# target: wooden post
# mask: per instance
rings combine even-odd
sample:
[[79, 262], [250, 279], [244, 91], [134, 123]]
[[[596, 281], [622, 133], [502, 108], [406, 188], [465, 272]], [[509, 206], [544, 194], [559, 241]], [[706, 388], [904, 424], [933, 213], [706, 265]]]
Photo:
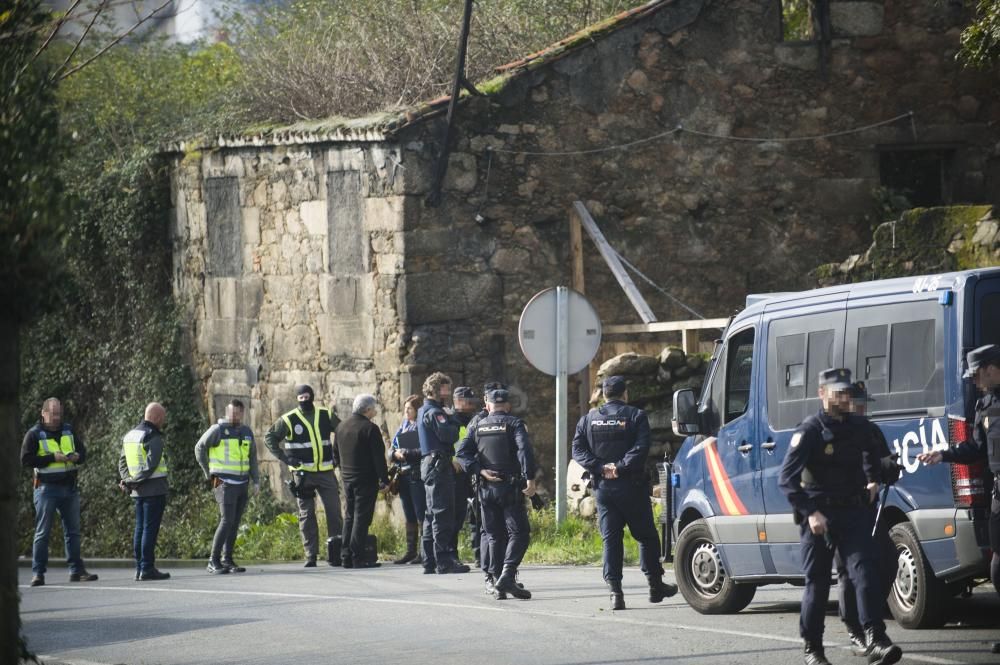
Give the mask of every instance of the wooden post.
[[689, 329], [685, 328], [682, 332], [682, 348], [685, 354], [689, 355], [698, 351], [699, 341], [698, 329]]
[[[571, 206], [570, 215], [570, 225], [569, 231], [571, 263], [571, 287], [580, 293], [585, 295], [585, 283], [583, 249], [583, 237], [581, 221], [575, 209]], [[581, 417], [589, 411], [589, 400], [592, 387], [592, 378], [590, 364], [578, 374], [580, 383], [578, 393], [578, 403], [579, 413]]]

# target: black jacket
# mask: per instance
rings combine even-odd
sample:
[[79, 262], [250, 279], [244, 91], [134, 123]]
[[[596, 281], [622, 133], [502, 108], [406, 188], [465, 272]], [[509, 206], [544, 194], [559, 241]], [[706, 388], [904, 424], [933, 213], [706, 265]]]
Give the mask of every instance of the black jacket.
[[379, 428], [367, 418], [358, 414], [353, 414], [336, 427], [334, 446], [334, 463], [341, 468], [341, 475], [345, 483], [375, 484], [379, 482], [388, 483], [385, 445]]
[[[38, 455], [38, 447], [39, 432], [44, 429], [50, 437], [58, 438], [64, 430], [70, 430], [73, 435], [75, 451], [81, 456], [75, 464], [77, 468], [86, 461], [86, 449], [82, 438], [72, 425], [65, 423], [54, 431], [48, 431], [40, 421], [26, 433], [23, 440], [21, 452], [21, 465], [27, 468], [44, 468], [55, 461], [55, 455]], [[77, 469], [73, 468], [62, 473], [42, 474], [38, 476], [42, 482], [64, 484], [70, 484], [76, 482]]]

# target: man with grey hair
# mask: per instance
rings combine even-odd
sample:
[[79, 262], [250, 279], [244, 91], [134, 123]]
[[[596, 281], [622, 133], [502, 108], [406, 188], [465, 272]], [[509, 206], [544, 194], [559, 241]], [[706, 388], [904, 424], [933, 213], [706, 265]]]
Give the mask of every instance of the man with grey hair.
[[345, 492], [346, 506], [342, 537], [341, 560], [345, 568], [359, 568], [376, 567], [380, 565], [374, 558], [366, 557], [365, 548], [369, 528], [373, 518], [377, 492], [388, 487], [388, 475], [385, 446], [379, 427], [372, 421], [377, 411], [377, 399], [369, 394], [361, 394], [354, 399], [352, 415], [336, 427], [334, 442], [334, 462], [340, 467]]

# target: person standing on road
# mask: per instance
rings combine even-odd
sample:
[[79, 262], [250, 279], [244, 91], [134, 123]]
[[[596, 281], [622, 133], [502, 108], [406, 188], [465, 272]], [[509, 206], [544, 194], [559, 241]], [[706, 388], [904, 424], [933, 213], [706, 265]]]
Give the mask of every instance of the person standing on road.
[[505, 599], [508, 593], [519, 599], [531, 599], [531, 593], [516, 582], [517, 571], [530, 542], [530, 527], [523, 497], [535, 494], [534, 477], [536, 470], [532, 446], [524, 422], [511, 414], [509, 391], [497, 389], [488, 394], [486, 404], [490, 414], [471, 425], [459, 447], [458, 458], [465, 472], [481, 477], [478, 489], [482, 524], [487, 537], [487, 546], [491, 568], [483, 567], [488, 586], [493, 585], [495, 599]]
[[380, 429], [372, 421], [376, 414], [377, 400], [371, 394], [360, 394], [354, 400], [351, 416], [337, 426], [335, 438], [334, 453], [335, 464], [340, 467], [345, 492], [346, 508], [342, 538], [341, 558], [344, 568], [358, 568], [379, 567], [380, 563], [366, 558], [366, 544], [369, 528], [373, 518], [378, 491], [388, 488], [388, 474], [385, 455], [385, 446]]
[[155, 549], [168, 495], [168, 466], [163, 433], [166, 420], [166, 411], [161, 404], [154, 402], [146, 406], [143, 420], [124, 436], [119, 465], [122, 489], [130, 492], [134, 502], [136, 522], [133, 541], [133, 547], [136, 564], [135, 580], [148, 581], [167, 580], [171, 575], [155, 568]]
[[44, 586], [49, 554], [49, 543], [51, 530], [57, 511], [62, 522], [67, 562], [70, 570], [69, 581], [97, 581], [98, 575], [87, 573], [81, 556], [80, 495], [77, 483], [78, 468], [86, 461], [86, 448], [82, 439], [75, 433], [71, 424], [63, 422], [62, 402], [52, 396], [43, 402], [39, 422], [25, 434], [21, 451], [21, 466], [34, 469], [34, 482], [35, 532], [32, 550], [32, 586]]
[[604, 577], [611, 594], [611, 610], [625, 610], [622, 586], [624, 551], [623, 539], [625, 525], [639, 544], [641, 568], [648, 581], [650, 603], [657, 603], [677, 593], [677, 586], [662, 581], [664, 572], [660, 560], [660, 543], [644, 478], [644, 469], [650, 446], [650, 428], [647, 416], [642, 410], [628, 405], [627, 383], [622, 376], [613, 376], [604, 380], [601, 391], [607, 403], [583, 416], [577, 424], [572, 445], [572, 456], [593, 478], [599, 525], [603, 541]]
[[[491, 570], [491, 566], [488, 543], [488, 537], [482, 526], [481, 506], [480, 510], [470, 510], [470, 534], [471, 546], [476, 564], [486, 575], [486, 585], [485, 590], [488, 595], [493, 595], [494, 591], [491, 576], [487, 571]], [[498, 381], [489, 381], [484, 384], [483, 393], [484, 398], [493, 391], [499, 389], [508, 390], [506, 385]], [[474, 427], [479, 420], [490, 415], [485, 402], [483, 408], [473, 416], [466, 429]], [[478, 478], [474, 474], [469, 478], [477, 502], [480, 483]], [[464, 434], [460, 440], [464, 440]]]
[[[455, 515], [451, 546], [457, 553], [459, 539], [462, 533], [465, 521], [469, 513], [469, 501], [472, 497], [472, 486], [469, 474], [464, 471], [457, 460], [453, 458], [453, 465], [455, 472]], [[459, 437], [456, 445], [464, 439], [470, 422], [477, 412], [478, 400], [473, 389], [466, 386], [459, 386], [453, 391], [454, 418], [459, 424]]]
[[[276, 420], [265, 436], [265, 443], [270, 452], [280, 461], [289, 467], [297, 480], [296, 499], [299, 511], [299, 527], [305, 555], [305, 568], [316, 567], [319, 536], [314, 495], [318, 493], [323, 504], [330, 536], [341, 533], [343, 526], [338, 482], [335, 474], [332, 437], [341, 420], [328, 408], [314, 406], [314, 391], [309, 385], [301, 384], [295, 387], [298, 407], [284, 414]], [[330, 565], [340, 565], [340, 561], [329, 561]]]
[[823, 645], [824, 618], [830, 587], [834, 549], [840, 553], [853, 583], [858, 607], [858, 619], [865, 631], [866, 654], [869, 665], [889, 665], [901, 659], [902, 650], [888, 638], [882, 618], [883, 599], [878, 578], [877, 552], [872, 534], [874, 514], [871, 508], [875, 493], [867, 485], [870, 480], [881, 481], [880, 452], [872, 435], [872, 424], [865, 418], [851, 414], [851, 374], [849, 369], [835, 368], [820, 372], [818, 380], [822, 411], [806, 418], [793, 434], [781, 471], [779, 485], [788, 498], [800, 529], [805, 582], [800, 618], [800, 635], [804, 641], [804, 662], [808, 665], [828, 665]]
[[399, 443], [399, 435], [409, 432], [416, 432], [416, 417], [423, 398], [419, 395], [412, 395], [405, 400], [403, 407], [404, 414], [403, 419], [392, 441], [390, 455], [392, 463], [398, 468], [399, 478], [398, 483], [400, 499], [405, 517], [406, 551], [400, 558], [393, 561], [393, 564], [424, 563], [418, 551], [418, 540], [420, 525], [424, 522], [426, 507], [425, 487], [420, 476], [420, 448], [402, 448]]
[[[994, 476], [990, 516], [988, 523], [989, 538], [992, 555], [990, 566], [990, 577], [995, 590], [1000, 594], [1000, 346], [991, 344], [979, 347], [969, 352], [966, 357], [968, 368], [962, 378], [972, 379], [983, 396], [976, 403], [975, 418], [971, 441], [965, 441], [947, 450], [919, 454], [918, 460], [930, 466], [942, 462], [968, 464], [985, 460]], [[993, 653], [1000, 653], [1000, 641], [993, 644]]]
[[253, 432], [243, 421], [245, 411], [243, 402], [235, 398], [226, 406], [226, 417], [208, 429], [196, 443], [194, 455], [210, 483], [220, 511], [220, 520], [213, 539], [210, 561], [206, 570], [212, 574], [243, 573], [246, 569], [233, 560], [233, 549], [240, 523], [249, 499], [249, 486], [252, 481], [254, 493], [259, 492], [259, 475], [256, 448]]
[[452, 463], [455, 444], [458, 440], [459, 423], [443, 409], [451, 397], [451, 378], [440, 372], [434, 372], [423, 383], [424, 402], [417, 414], [417, 428], [422, 456], [421, 465], [421, 476], [425, 484], [427, 502], [422, 543], [425, 574], [467, 573], [471, 569], [458, 561], [457, 554], [452, 546], [452, 532], [454, 525], [454, 469]]

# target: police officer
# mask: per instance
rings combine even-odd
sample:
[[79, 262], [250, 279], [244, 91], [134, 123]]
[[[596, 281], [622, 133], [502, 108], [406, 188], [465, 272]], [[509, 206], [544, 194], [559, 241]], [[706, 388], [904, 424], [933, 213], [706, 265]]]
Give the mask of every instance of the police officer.
[[[472, 487], [470, 477], [455, 459], [453, 466], [455, 471], [455, 516], [452, 537], [452, 547], [457, 553], [458, 547], [458, 541], [463, 529], [466, 518], [469, 514], [468, 502], [472, 497]], [[477, 412], [478, 400], [472, 387], [460, 386], [453, 390], [454, 418], [459, 424], [459, 438], [455, 445], [464, 440], [470, 422]]]
[[864, 629], [867, 659], [869, 664], [886, 665], [899, 661], [903, 651], [889, 640], [881, 614], [883, 600], [872, 531], [874, 517], [871, 507], [873, 492], [866, 487], [870, 479], [881, 480], [880, 454], [872, 435], [871, 423], [863, 417], [851, 414], [851, 377], [849, 369], [827, 369], [819, 374], [819, 396], [822, 402], [822, 411], [804, 420], [793, 434], [780, 476], [780, 486], [788, 498], [800, 527], [805, 583], [800, 619], [800, 634], [804, 641], [804, 662], [808, 665], [828, 665], [823, 646], [824, 613], [829, 594], [834, 549], [838, 550], [853, 583], [858, 606], [859, 621]]
[[[838, 604], [840, 617], [845, 625], [856, 655], [863, 655], [867, 648], [864, 631], [858, 618], [858, 609], [855, 591], [839, 549], [834, 556], [838, 573]], [[898, 556], [885, 526], [878, 528], [875, 533], [878, 569], [882, 598], [886, 598], [894, 582], [898, 566]], [[868, 420], [879, 457], [882, 461], [882, 482], [886, 485], [892, 485], [899, 479], [901, 467], [896, 463], [880, 427]], [[852, 384], [849, 392], [851, 397], [850, 412], [861, 417], [866, 416], [868, 403], [876, 400], [869, 396], [864, 382], [859, 381]], [[867, 488], [875, 497], [879, 486], [876, 478], [869, 478]], [[872, 510], [877, 512], [877, 506], [873, 505]]]
[[80, 511], [80, 495], [77, 483], [78, 468], [86, 460], [86, 449], [82, 440], [74, 431], [72, 425], [62, 421], [62, 403], [54, 397], [43, 401], [39, 422], [27, 432], [23, 440], [21, 455], [21, 465], [34, 469], [35, 534], [32, 551], [32, 586], [44, 586], [49, 553], [49, 541], [52, 525], [57, 511], [61, 519], [71, 582], [96, 581], [99, 576], [86, 572], [81, 554]]
[[509, 594], [520, 599], [531, 599], [531, 593], [516, 581], [516, 573], [530, 542], [530, 528], [523, 498], [535, 494], [534, 476], [536, 469], [532, 447], [525, 425], [521, 419], [510, 414], [511, 407], [509, 391], [497, 389], [487, 395], [488, 415], [471, 426], [459, 447], [458, 456], [463, 469], [482, 478], [478, 488], [482, 525], [487, 538], [490, 566], [483, 568], [488, 584], [494, 587], [494, 598], [503, 599]]
[[[485, 572], [491, 569], [489, 557], [488, 537], [481, 523], [481, 512], [478, 493], [479, 477], [472, 473], [470, 480], [473, 490], [473, 500], [477, 505], [469, 511], [470, 531], [470, 540], [476, 565]], [[484, 384], [483, 393], [484, 397], [489, 395], [493, 391], [499, 389], [507, 390], [507, 386], [500, 381], [489, 381]], [[482, 409], [472, 417], [466, 429], [474, 427], [479, 420], [488, 416], [489, 412], [485, 401]], [[486, 593], [491, 596], [494, 592], [492, 576], [486, 572]], [[459, 441], [464, 440], [464, 434]]]
[[147, 405], [142, 421], [123, 437], [122, 450], [119, 460], [119, 469], [122, 490], [130, 492], [134, 502], [136, 523], [133, 540], [133, 545], [136, 568], [135, 579], [143, 581], [167, 580], [171, 575], [155, 568], [155, 549], [169, 490], [168, 481], [168, 465], [163, 434], [166, 418], [166, 411], [162, 405], [154, 402]]
[[249, 499], [249, 487], [252, 482], [255, 494], [259, 489], [259, 476], [256, 447], [253, 433], [249, 426], [243, 424], [244, 403], [234, 398], [226, 407], [226, 417], [221, 419], [204, 433], [195, 446], [195, 456], [207, 479], [211, 482], [214, 495], [219, 507], [220, 519], [213, 539], [210, 560], [206, 570], [211, 574], [243, 573], [247, 569], [236, 564], [233, 558], [233, 549], [240, 523]]
[[[340, 420], [331, 410], [314, 405], [314, 391], [309, 385], [299, 384], [295, 389], [299, 407], [284, 414], [276, 420], [265, 436], [265, 444], [273, 455], [292, 470], [298, 481], [296, 498], [299, 511], [299, 527], [305, 553], [305, 568], [315, 567], [318, 547], [318, 528], [315, 507], [315, 494], [318, 493], [323, 505], [330, 537], [341, 533], [343, 525], [338, 481], [334, 472], [334, 462], [332, 436]], [[340, 559], [329, 560], [330, 565], [340, 566]]]
[[644, 468], [650, 445], [650, 428], [646, 414], [640, 409], [627, 405], [627, 384], [621, 376], [613, 376], [603, 380], [602, 391], [606, 404], [593, 409], [578, 422], [572, 444], [573, 458], [590, 473], [593, 480], [600, 527], [603, 543], [603, 575], [611, 593], [611, 610], [625, 610], [622, 582], [624, 526], [628, 525], [631, 534], [639, 543], [641, 568], [648, 580], [650, 602], [657, 603], [676, 594], [677, 586], [662, 582], [663, 570], [660, 561], [660, 546], [644, 476]]
[[427, 504], [422, 540], [424, 574], [464, 573], [470, 571], [469, 567], [459, 562], [453, 545], [452, 534], [454, 526], [455, 474], [452, 462], [459, 431], [459, 424], [444, 408], [450, 399], [452, 383], [449, 376], [436, 371], [426, 379], [422, 388], [425, 399], [417, 414], [417, 429], [422, 457], [421, 462], [421, 476], [425, 484]]
[[[917, 456], [920, 461], [929, 465], [943, 462], [969, 464], [983, 460], [988, 461], [989, 467], [994, 476], [991, 510], [988, 526], [992, 557], [990, 567], [990, 577], [995, 588], [1000, 594], [1000, 345], [989, 344], [972, 350], [966, 356], [968, 368], [962, 377], [972, 379], [983, 396], [977, 401], [972, 441], [965, 441], [947, 450], [929, 452]], [[1000, 653], [1000, 641], [993, 645], [993, 653]]]

